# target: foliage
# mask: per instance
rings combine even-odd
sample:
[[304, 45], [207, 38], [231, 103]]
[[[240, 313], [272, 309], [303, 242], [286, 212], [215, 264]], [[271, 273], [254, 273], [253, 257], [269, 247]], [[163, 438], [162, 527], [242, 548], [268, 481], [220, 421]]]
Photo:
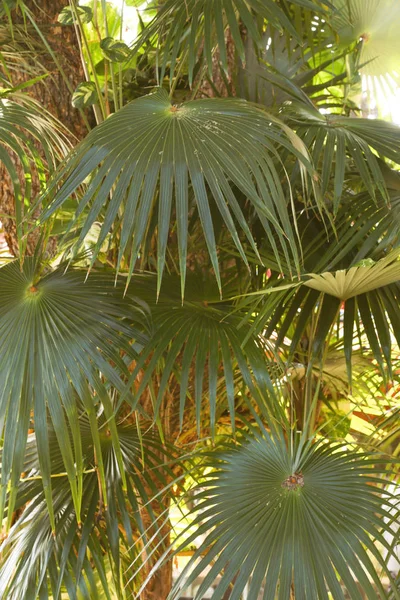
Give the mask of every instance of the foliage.
[[[53, 182], [54, 187], [63, 182], [49, 210], [44, 213], [43, 219], [47, 219], [95, 171], [96, 176], [86, 190], [77, 208], [77, 216], [89, 205], [90, 210], [77, 243], [82, 243], [90, 227], [98, 218], [110, 190], [114, 190], [93, 255], [93, 262], [123, 205], [124, 218], [118, 218], [120, 229], [118, 268], [128, 247], [131, 273], [153, 216], [155, 194], [158, 193], [158, 220], [152, 225], [158, 229], [157, 242], [158, 273], [160, 282], [164, 268], [173, 198], [174, 192], [176, 197], [175, 217], [177, 226], [180, 271], [184, 283], [186, 270], [187, 246], [187, 225], [189, 213], [189, 185], [192, 189], [207, 246], [219, 286], [221, 286], [216, 243], [208, 189], [243, 259], [247, 261], [235, 224], [234, 217], [255, 250], [255, 245], [244, 216], [232, 189], [234, 184], [252, 204], [268, 235], [271, 230], [271, 222], [278, 233], [282, 249], [287, 254], [290, 250], [298, 263], [295, 235], [289, 219], [284, 192], [273, 157], [276, 152], [273, 142], [286, 149], [308, 166], [307, 153], [299, 140], [272, 117], [239, 100], [219, 101], [196, 100], [178, 107], [171, 104], [165, 91], [159, 91], [128, 105], [90, 133], [77, 148], [71, 161]], [[241, 131], [242, 135], [240, 147], [233, 147], [233, 140], [237, 139]], [[242, 125], [246, 120], [246, 130], [242, 133]], [[250, 154], [255, 150], [256, 156]]]
[[[199, 577], [198, 600], [213, 586], [213, 598], [252, 599], [335, 598], [367, 599], [400, 597], [387, 563], [395, 554], [393, 538], [398, 512], [386, 485], [398, 479], [400, 300], [399, 128], [390, 122], [362, 118], [360, 87], [366, 76], [389, 80], [400, 67], [400, 53], [380, 33], [385, 18], [397, 26], [395, 3], [374, 0], [368, 3], [310, 0], [167, 0], [161, 4], [131, 0], [120, 7], [106, 0], [72, 1], [59, 14], [56, 26], [76, 31], [76, 51], [84, 65], [85, 78], [66, 100], [95, 125], [79, 143], [29, 93], [52, 78], [30, 59], [49, 52], [57, 69], [59, 64], [28, 4], [2, 1], [0, 121], [0, 162], [14, 199], [15, 227], [3, 226], [19, 250], [13, 261], [0, 256], [0, 421], [1, 443], [0, 518], [2, 525], [0, 591], [10, 598], [134, 598], [140, 593], [178, 600]], [[193, 552], [170, 591], [157, 589], [160, 578], [167, 582], [172, 555]], [[28, 256], [28, 235], [38, 234], [33, 256]], [[182, 514], [174, 540], [169, 535]], [[14, 85], [16, 71], [27, 78]]]
[[[27, 598], [46, 593], [48, 588], [56, 598], [64, 587], [73, 598], [78, 589], [82, 598], [98, 598], [100, 593], [99, 586], [107, 599], [121, 596], [123, 587], [129, 585], [127, 576], [122, 576], [121, 562], [127, 568], [137, 555], [138, 547], [134, 543], [139, 533], [130, 526], [132, 515], [141, 534], [146, 540], [148, 523], [157, 522], [148, 498], [158, 495], [158, 485], [167, 486], [166, 478], [172, 474], [159, 456], [159, 445], [149, 437], [140, 439], [135, 427], [119, 424], [117, 428], [119, 444], [123, 455], [124, 485], [120, 476], [119, 461], [104, 413], [99, 416], [96, 423], [99, 430], [98, 443], [93, 444], [91, 419], [80, 411], [79, 432], [82, 440], [83, 456], [82, 502], [81, 511], [83, 525], [79, 525], [69, 489], [65, 484], [66, 475], [62, 459], [61, 445], [52, 424], [48, 424], [49, 457], [52, 481], [51, 501], [55, 520], [53, 525], [41, 480], [43, 472], [36, 435], [31, 435], [28, 440], [24, 466], [24, 475], [19, 483], [17, 509], [28, 505], [10, 533], [2, 548], [3, 556], [0, 572], [0, 587], [9, 598]], [[107, 485], [104, 494], [97, 484], [99, 463], [103, 465]], [[125, 536], [120, 533], [119, 528], [124, 528]], [[94, 565], [88, 556], [94, 557]], [[7, 510], [13, 511], [8, 503]]]
[[[283, 436], [264, 432], [243, 444], [210, 457], [209, 473], [195, 497], [198, 529], [186, 543], [203, 533], [207, 534], [180, 577], [171, 598], [179, 598], [182, 589], [208, 567], [210, 568], [195, 596], [200, 599], [222, 570], [223, 576], [216, 585], [215, 595], [220, 598], [232, 584], [231, 598], [239, 598], [249, 580], [248, 598], [257, 599], [264, 583], [264, 599], [289, 598], [292, 581], [296, 598], [327, 598], [327, 588], [334, 599], [343, 599], [343, 592], [338, 579], [344, 581], [347, 590], [355, 600], [363, 599], [355, 580], [360, 582], [368, 600], [378, 598], [385, 593], [367, 550], [382, 561], [368, 534], [384, 543], [381, 533], [383, 518], [387, 513], [388, 497], [379, 497], [371, 484], [379, 482], [379, 468], [376, 460], [344, 449], [337, 445], [329, 446], [320, 443], [310, 445], [301, 440], [291, 440], [289, 448]], [[375, 590], [367, 574], [377, 586]]]

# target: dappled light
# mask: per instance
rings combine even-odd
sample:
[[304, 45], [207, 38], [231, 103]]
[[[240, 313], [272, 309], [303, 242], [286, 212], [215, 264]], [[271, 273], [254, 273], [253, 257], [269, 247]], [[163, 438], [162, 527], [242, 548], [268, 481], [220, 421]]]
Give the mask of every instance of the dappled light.
[[0, 598], [15, 600], [400, 600], [400, 111], [400, 0], [0, 0]]

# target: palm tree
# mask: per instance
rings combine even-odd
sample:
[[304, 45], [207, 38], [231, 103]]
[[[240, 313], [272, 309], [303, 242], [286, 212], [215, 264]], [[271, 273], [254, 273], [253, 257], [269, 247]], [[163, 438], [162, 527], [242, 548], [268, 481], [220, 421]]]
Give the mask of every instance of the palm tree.
[[[12, 14], [12, 28], [7, 18], [7, 3], [3, 3], [3, 17], [1, 25], [3, 63], [2, 80], [3, 87], [25, 90], [29, 87], [29, 96], [54, 116], [62, 120], [65, 127], [64, 134], [71, 139], [80, 139], [88, 132], [85, 123], [87, 116], [71, 104], [71, 94], [84, 76], [79, 48], [76, 43], [76, 37], [73, 24], [61, 28], [57, 20], [59, 14], [68, 4], [68, 0], [60, 0], [48, 2], [42, 1], [39, 6], [36, 2], [27, 0], [23, 5], [18, 3]], [[7, 174], [7, 170], [2, 164], [0, 196], [0, 211], [3, 215], [2, 222], [9, 247], [14, 254], [18, 256], [18, 237], [15, 230], [15, 210], [12, 186]], [[34, 253], [38, 232], [32, 232], [28, 240], [27, 252]], [[38, 194], [40, 183], [35, 177], [32, 182], [34, 194]], [[16, 170], [20, 178], [24, 179], [21, 166], [17, 160]], [[54, 238], [49, 249], [56, 243]]]
[[[398, 370], [400, 275], [399, 197], [400, 129], [388, 121], [361, 118], [361, 77], [381, 75], [392, 80], [400, 52], [388, 64], [382, 39], [371, 50], [367, 16], [378, 14], [370, 6], [362, 16], [359, 1], [279, 0], [166, 0], [162, 3], [125, 1], [122, 13], [104, 0], [81, 3], [71, 0], [58, 17], [60, 27], [74, 25], [86, 76], [68, 100], [81, 109], [93, 108], [97, 125], [75, 146], [65, 126], [30, 97], [30, 84], [41, 82], [29, 61], [29, 81], [22, 87], [5, 83], [0, 99], [0, 161], [10, 178], [15, 209], [16, 260], [5, 260], [0, 270], [0, 413], [1, 433], [0, 521], [3, 525], [0, 555], [1, 597], [23, 600], [36, 598], [179, 599], [200, 580], [195, 597], [240, 600], [400, 598], [388, 561], [394, 556], [397, 509], [392, 508], [398, 467]], [[10, 32], [24, 10], [40, 33], [42, 25], [20, 0], [15, 5], [3, 1], [3, 25]], [[3, 56], [4, 82], [9, 61], [25, 61], [17, 45]], [[172, 558], [190, 555], [179, 576], [172, 583]], [[136, 39], [129, 48], [123, 35], [127, 24], [137, 23]], [[48, 238], [56, 239], [56, 250], [48, 253]], [[371, 72], [372, 51], [381, 57]], [[136, 21], [125, 21], [135, 8]]]

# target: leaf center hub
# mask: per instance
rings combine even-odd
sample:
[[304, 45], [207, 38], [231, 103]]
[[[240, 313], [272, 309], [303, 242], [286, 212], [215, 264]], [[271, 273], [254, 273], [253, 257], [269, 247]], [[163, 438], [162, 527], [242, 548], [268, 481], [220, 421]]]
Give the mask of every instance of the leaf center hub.
[[300, 488], [304, 486], [304, 477], [302, 473], [300, 472], [296, 472], [285, 479], [281, 485], [286, 489], [295, 491]]

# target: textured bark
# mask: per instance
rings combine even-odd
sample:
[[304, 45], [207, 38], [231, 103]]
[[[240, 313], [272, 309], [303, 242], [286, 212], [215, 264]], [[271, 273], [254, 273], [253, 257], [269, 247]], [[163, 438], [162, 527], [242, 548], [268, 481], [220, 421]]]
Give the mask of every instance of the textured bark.
[[[166, 562], [158, 569], [149, 582], [141, 595], [141, 600], [166, 600], [171, 589], [172, 585], [172, 558]], [[161, 530], [161, 534], [164, 539], [164, 547], [168, 547], [170, 540], [170, 533], [171, 527], [169, 521], [168, 521]], [[155, 514], [160, 513], [160, 509], [153, 500], [152, 504], [152, 508]], [[148, 520], [145, 515], [143, 519], [145, 526], [149, 526]], [[150, 565], [146, 572], [149, 572], [151, 565]], [[166, 508], [164, 503], [163, 510]], [[158, 559], [154, 556], [154, 560]]]
[[[87, 131], [79, 111], [71, 105], [71, 93], [63, 77], [54, 61], [37, 34], [30, 27], [29, 33], [32, 38], [36, 38], [35, 48], [38, 54], [26, 59], [32, 69], [37, 69], [38, 74], [48, 72], [50, 76], [25, 91], [63, 123], [66, 128], [71, 132], [71, 139], [82, 139]], [[60, 65], [68, 79], [72, 90], [84, 79], [84, 75], [77, 41], [74, 28], [70, 26], [62, 26], [57, 22], [57, 18], [62, 9], [70, 4], [67, 0], [25, 0], [26, 6], [30, 9], [43, 36], [50, 47], [57, 57]], [[15, 202], [12, 185], [4, 167], [0, 164], [0, 213], [15, 215]], [[7, 244], [14, 255], [18, 255], [18, 246], [14, 219], [2, 218]], [[32, 73], [28, 74], [22, 71], [11, 71], [12, 81], [14, 86], [32, 78]], [[32, 233], [28, 239], [27, 255], [34, 253], [39, 233]], [[13, 24], [22, 28], [24, 21], [22, 16], [18, 11], [14, 11], [13, 18]], [[32, 199], [40, 192], [38, 181], [33, 177]], [[22, 171], [15, 157], [11, 157], [17, 165], [17, 169], [20, 174], [21, 183], [23, 183]], [[48, 245], [48, 251], [52, 252], [55, 244], [54, 240]]]
[[212, 60], [212, 80], [205, 79], [199, 90], [200, 95], [208, 97], [226, 97], [235, 95], [235, 90], [234, 75], [237, 70], [236, 54], [235, 49], [235, 45], [229, 28], [228, 27], [225, 37], [228, 73], [223, 76], [220, 66], [220, 53], [218, 49], [214, 54]]
[[[61, 10], [69, 5], [69, 0], [25, 0], [25, 4], [31, 11], [46, 41], [56, 56], [60, 65], [68, 79], [73, 90], [84, 79], [84, 75], [77, 38], [73, 26], [62, 26], [56, 21]], [[86, 134], [86, 128], [83, 122], [79, 111], [71, 105], [71, 94], [63, 77], [51, 56], [43, 46], [43, 52], [40, 57], [40, 62], [50, 75], [45, 81], [29, 88], [29, 93], [43, 105], [50, 112], [62, 122], [73, 135], [80, 139]], [[23, 22], [22, 16], [15, 12], [13, 23]], [[26, 78], [17, 75], [15, 84]]]
[[[151, 579], [142, 593], [140, 600], [166, 600], [171, 589], [172, 585], [172, 571], [173, 567], [172, 558], [163, 564], [156, 572]], [[172, 410], [177, 400], [175, 389], [175, 394], [170, 392], [166, 394], [160, 410], [160, 417], [165, 437], [170, 443], [172, 440], [172, 435], [177, 434], [179, 424], [174, 417]], [[161, 529], [161, 535], [164, 542], [158, 553], [150, 560], [145, 569], [146, 575], [150, 572], [152, 566], [156, 563], [159, 556], [169, 546], [170, 540], [171, 524], [168, 518]], [[156, 517], [162, 514], [169, 503], [169, 497], [164, 497], [161, 501], [155, 500], [151, 503], [153, 513]], [[153, 403], [150, 394], [146, 393], [141, 399], [141, 403], [146, 413], [152, 416], [153, 410]], [[151, 529], [151, 521], [147, 510], [144, 510], [142, 516], [145, 527]], [[154, 483], [160, 490], [160, 483], [158, 479], [154, 479]], [[160, 458], [164, 461], [168, 460], [165, 455], [160, 454]], [[146, 556], [144, 551], [143, 558], [145, 560]], [[156, 382], [156, 387], [158, 387], [159, 382]], [[151, 496], [150, 490], [148, 495]]]

